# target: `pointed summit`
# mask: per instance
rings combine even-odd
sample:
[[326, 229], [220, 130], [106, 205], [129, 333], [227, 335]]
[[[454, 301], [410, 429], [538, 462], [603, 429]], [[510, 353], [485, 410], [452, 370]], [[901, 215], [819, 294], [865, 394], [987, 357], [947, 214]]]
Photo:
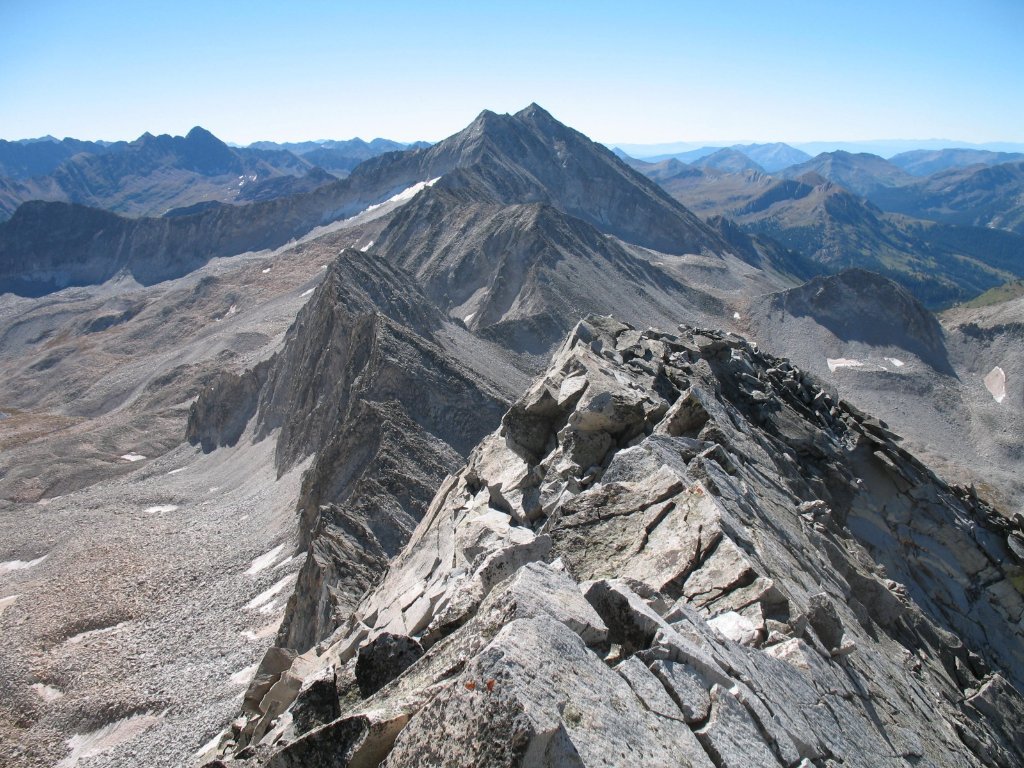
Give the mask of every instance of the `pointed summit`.
[[209, 131], [199, 126], [195, 126], [190, 130], [186, 136], [186, 140], [195, 142], [196, 141], [222, 143], [224, 143]]
[[537, 124], [544, 122], [561, 125], [551, 114], [540, 106], [535, 101], [513, 116], [522, 121]]

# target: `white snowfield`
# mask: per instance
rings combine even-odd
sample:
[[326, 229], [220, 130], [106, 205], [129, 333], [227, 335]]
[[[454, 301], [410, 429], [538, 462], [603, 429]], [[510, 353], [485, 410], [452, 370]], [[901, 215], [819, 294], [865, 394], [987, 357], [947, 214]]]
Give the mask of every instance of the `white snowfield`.
[[[364, 209], [363, 213], [367, 213], [380, 208], [385, 205], [392, 203], [399, 203], [408, 201], [425, 188], [433, 186], [441, 177], [437, 177], [428, 181], [419, 182], [398, 193], [387, 200], [380, 203], [371, 205]], [[372, 242], [367, 247], [372, 246]]]
[[85, 631], [69, 637], [65, 642], [73, 645], [81, 643], [95, 637], [115, 633], [120, 631], [125, 628], [127, 622], [121, 622], [112, 626]]
[[[845, 368], [866, 369], [873, 371], [890, 371], [885, 366], [877, 362], [865, 362], [857, 359], [841, 357], [839, 358], [826, 358], [827, 363], [830, 371], [834, 372], [839, 369]], [[885, 357], [884, 360], [896, 369], [905, 367], [905, 362], [897, 358], [891, 357]]]
[[1001, 367], [996, 366], [985, 376], [984, 381], [986, 387], [997, 403], [1002, 403], [1006, 395], [1006, 378], [1005, 373]]
[[857, 359], [839, 358], [826, 358], [828, 367], [831, 372], [835, 372], [838, 368], [854, 368], [863, 367], [864, 363]]
[[40, 564], [46, 560], [49, 555], [44, 555], [31, 561], [14, 560], [0, 563], [0, 575], [8, 572], [22, 570], [34, 567]]
[[255, 609], [259, 608], [270, 601], [296, 579], [297, 574], [290, 574], [285, 576], [268, 589], [258, 595], [246, 604], [246, 609]]
[[97, 756], [131, 739], [159, 722], [165, 713], [154, 714], [148, 713], [140, 713], [109, 724], [87, 734], [76, 734], [67, 741], [72, 753], [59, 763], [57, 768], [74, 768], [81, 760]]
[[170, 504], [165, 504], [163, 505], [155, 505], [145, 508], [144, 512], [150, 514], [175, 512], [180, 508], [176, 505]]
[[147, 457], [144, 455], [136, 453], [127, 453], [120, 456], [120, 458], [128, 462], [135, 462], [147, 459]]
[[277, 546], [265, 554], [254, 559], [250, 567], [245, 573], [248, 575], [254, 575], [271, 566], [281, 554], [284, 549], [284, 543]]
[[52, 702], [58, 700], [64, 696], [64, 692], [53, 686], [41, 683], [33, 683], [30, 687], [37, 696], [44, 702]]

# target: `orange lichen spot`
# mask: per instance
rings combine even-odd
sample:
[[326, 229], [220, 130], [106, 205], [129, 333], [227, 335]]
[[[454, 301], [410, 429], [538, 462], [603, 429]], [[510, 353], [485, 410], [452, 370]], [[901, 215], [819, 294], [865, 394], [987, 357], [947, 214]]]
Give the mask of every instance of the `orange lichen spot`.
[[486, 685], [488, 692], [493, 692], [496, 682], [494, 678], [487, 680]]
[[466, 689], [472, 691], [476, 689], [476, 685], [475, 681], [470, 680], [465, 683], [465, 685]]

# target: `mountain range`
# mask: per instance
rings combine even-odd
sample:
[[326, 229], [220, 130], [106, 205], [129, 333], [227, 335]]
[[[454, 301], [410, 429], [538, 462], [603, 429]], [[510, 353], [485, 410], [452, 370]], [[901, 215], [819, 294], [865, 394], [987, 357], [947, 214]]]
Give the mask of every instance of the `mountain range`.
[[[65, 201], [25, 202], [0, 226], [0, 756], [7, 765], [1012, 765], [1022, 760], [1024, 300], [1010, 287], [937, 315], [931, 310], [1021, 276], [1021, 234], [891, 212], [862, 194], [925, 189], [935, 176], [918, 177], [898, 165], [844, 153], [802, 160], [811, 165], [789, 179], [736, 147], [702, 163], [626, 161], [533, 104], [511, 116], [484, 111], [468, 127], [431, 146], [382, 153], [310, 188], [288, 186], [314, 171], [305, 158], [337, 147], [254, 148], [309, 169], [270, 178], [280, 195], [229, 204], [201, 200], [172, 216], [136, 216]], [[221, 170], [247, 153], [200, 136], [171, 141], [175, 168]], [[1014, 176], [981, 177], [959, 200], [1013, 197]], [[1008, 163], [938, 173], [1003, 172]]]
[[351, 171], [358, 164], [377, 155], [426, 144], [407, 145], [383, 139], [278, 144], [261, 141], [247, 147], [232, 147], [198, 126], [183, 137], [145, 134], [132, 142], [86, 142], [69, 139], [59, 141], [49, 138], [26, 142], [0, 142], [0, 219], [10, 217], [21, 202], [36, 200], [57, 201], [87, 205], [130, 216], [179, 215], [179, 211], [200, 204], [209, 206], [266, 200], [312, 190]]

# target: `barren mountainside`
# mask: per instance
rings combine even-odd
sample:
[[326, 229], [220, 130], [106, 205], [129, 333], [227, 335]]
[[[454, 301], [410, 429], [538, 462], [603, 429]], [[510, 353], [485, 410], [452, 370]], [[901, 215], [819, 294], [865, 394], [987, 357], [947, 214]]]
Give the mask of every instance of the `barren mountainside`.
[[715, 765], [943, 765], [1014, 764], [1024, 752], [1016, 722], [1024, 710], [1021, 694], [1020, 566], [1021, 533], [963, 489], [947, 487], [903, 449], [885, 425], [836, 400], [810, 377], [733, 336], [686, 328], [678, 334], [636, 330], [610, 319], [590, 318], [571, 333], [550, 365], [470, 456], [466, 468], [445, 480], [405, 549], [329, 640], [301, 655], [269, 653], [245, 696], [244, 715], [208, 754], [225, 749], [267, 766], [328, 765]]
[[[650, 164], [616, 155], [533, 104], [514, 115], [485, 112], [441, 143], [404, 148], [379, 142], [314, 142], [235, 149], [197, 133], [198, 155], [166, 136], [145, 141], [198, 172], [233, 172], [240, 157], [297, 158], [296, 172], [247, 181], [230, 201], [204, 200], [158, 217], [131, 217], [74, 202], [28, 202], [0, 227], [0, 633], [0, 763], [26, 768], [390, 766], [786, 766], [1014, 766], [1024, 763], [1024, 496], [1023, 301], [1012, 284], [936, 316], [933, 311], [1020, 274], [1021, 235], [889, 213], [843, 184], [904, 193], [934, 182], [870, 156], [833, 153], [810, 160], [786, 145], [744, 145]], [[132, 174], [96, 149], [87, 165], [115, 185]], [[362, 159], [337, 179], [305, 159], [332, 154]], [[54, 146], [18, 161], [70, 167]], [[920, 158], [967, 175], [954, 156]]]

